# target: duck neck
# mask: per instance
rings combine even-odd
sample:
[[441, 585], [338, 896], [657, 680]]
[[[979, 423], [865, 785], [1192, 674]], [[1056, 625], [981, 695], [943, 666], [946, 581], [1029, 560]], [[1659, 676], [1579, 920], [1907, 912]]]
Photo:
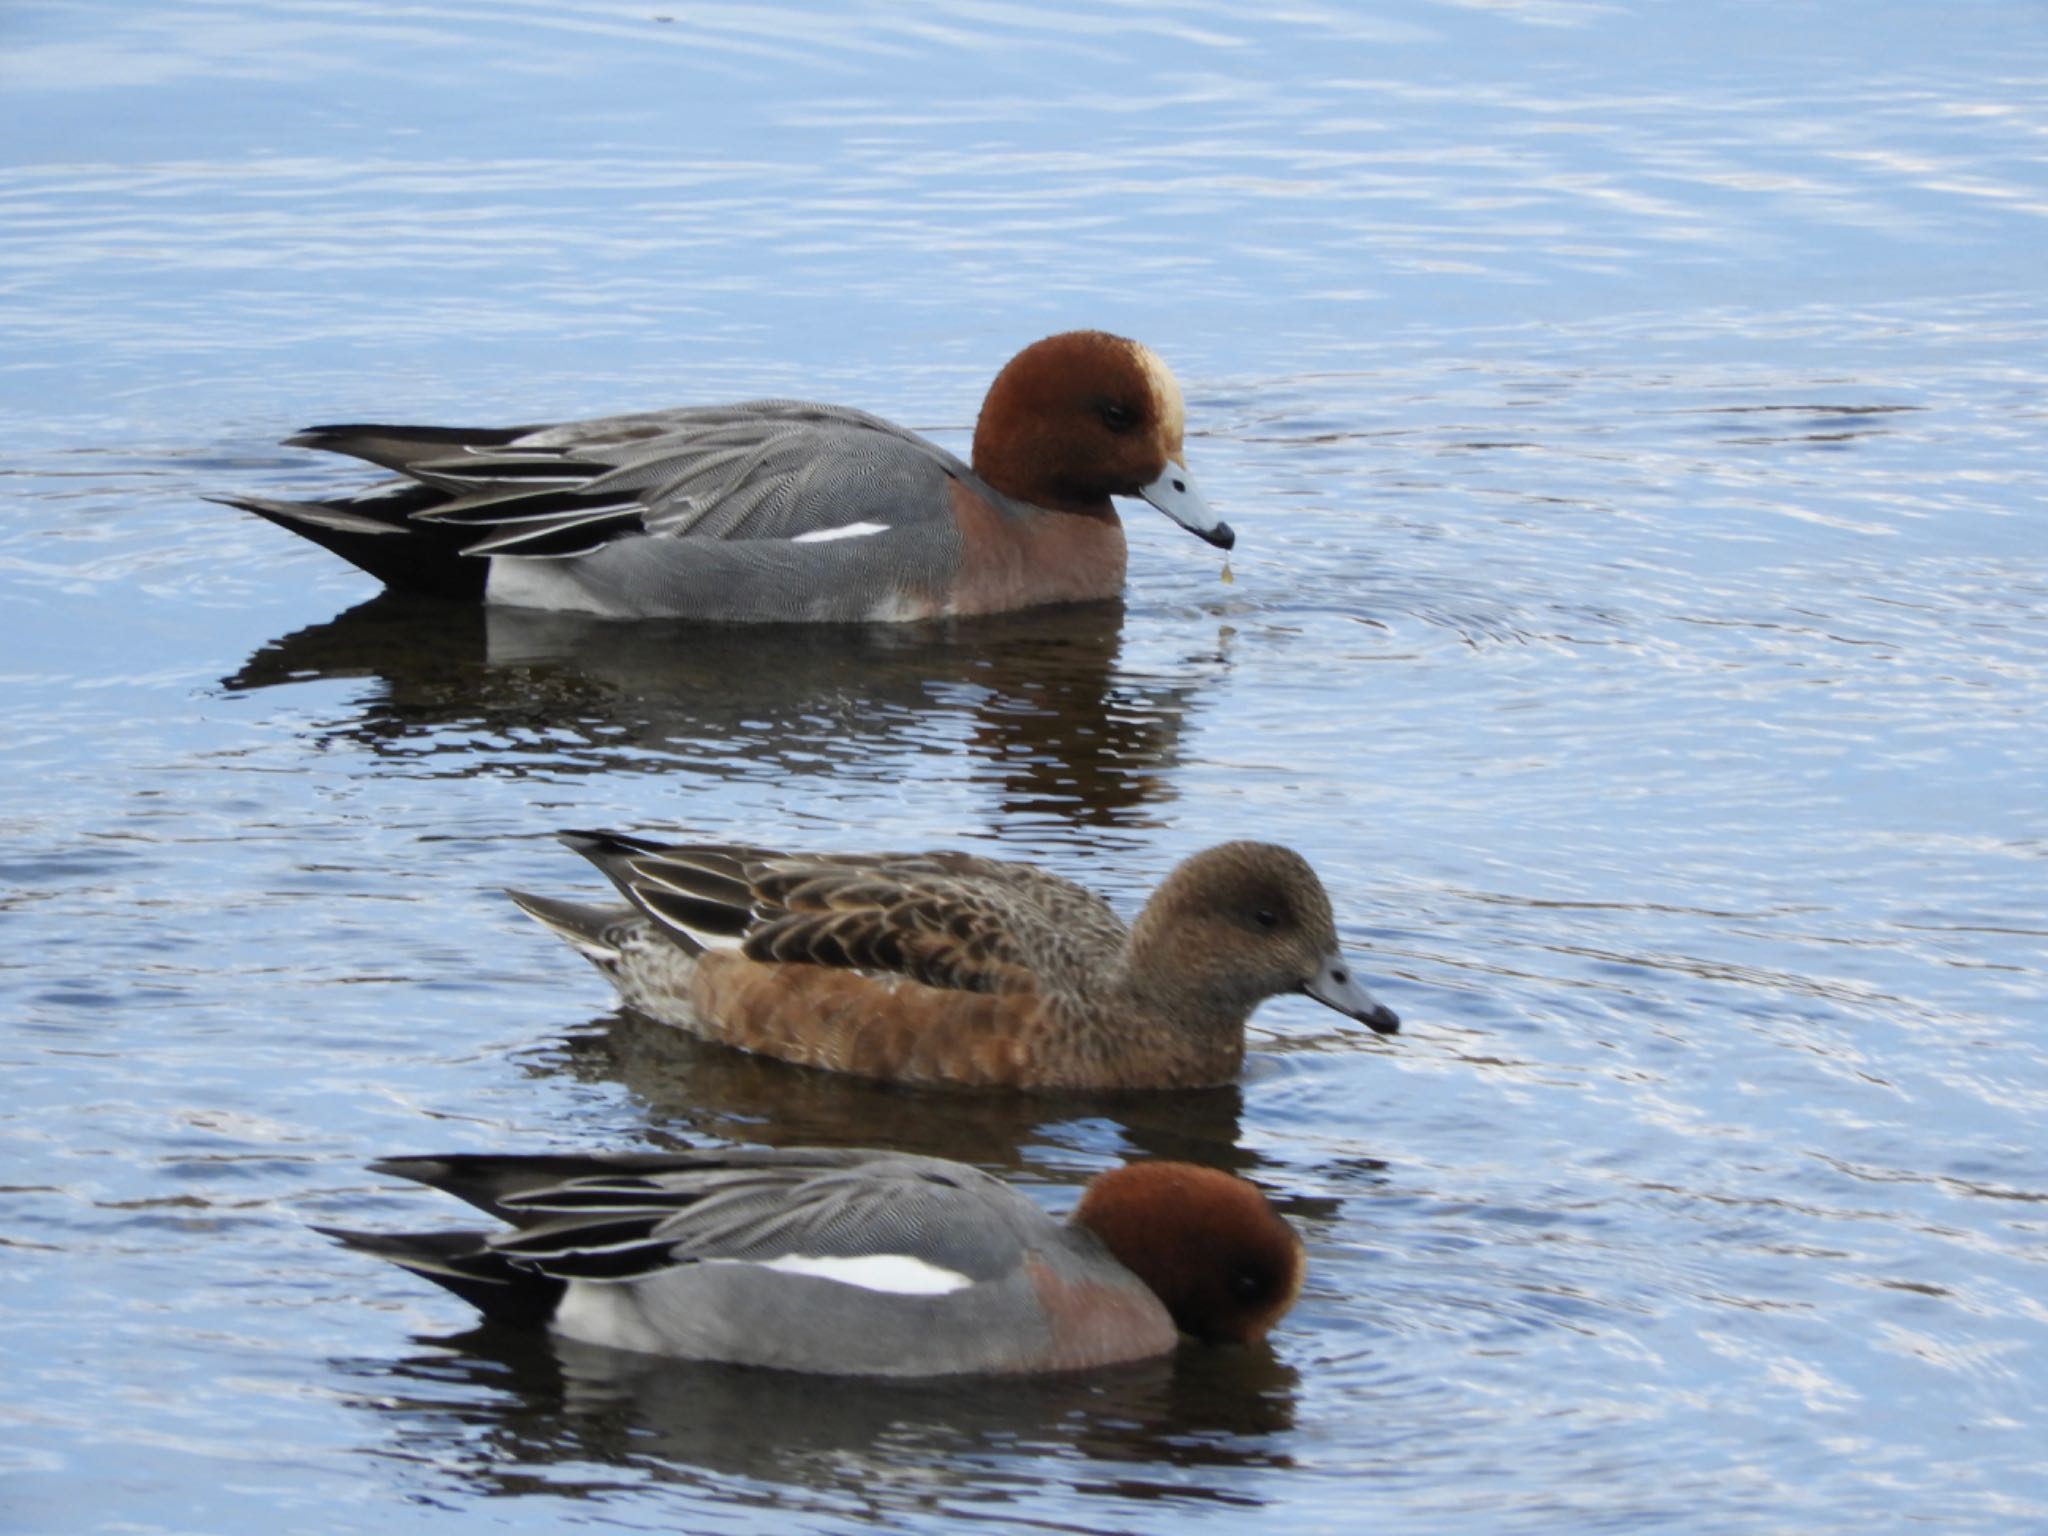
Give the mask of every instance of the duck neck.
[[1244, 1025], [1257, 1001], [1238, 998], [1228, 980], [1198, 962], [1190, 964], [1181, 945], [1167, 952], [1148, 942], [1142, 913], [1117, 964], [1102, 981], [1103, 992], [1090, 1009], [1095, 1017], [1108, 1020], [1123, 1050], [1140, 1037], [1155, 1059], [1172, 1062], [1176, 1085], [1213, 1084], [1233, 1080], [1242, 1062]]
[[1029, 438], [1012, 436], [991, 440], [988, 434], [977, 435], [970, 464], [977, 476], [1002, 495], [1035, 507], [1119, 526], [1120, 519], [1111, 498], [1097, 488], [1083, 488], [1067, 483], [1054, 466], [1052, 455], [1042, 452]]

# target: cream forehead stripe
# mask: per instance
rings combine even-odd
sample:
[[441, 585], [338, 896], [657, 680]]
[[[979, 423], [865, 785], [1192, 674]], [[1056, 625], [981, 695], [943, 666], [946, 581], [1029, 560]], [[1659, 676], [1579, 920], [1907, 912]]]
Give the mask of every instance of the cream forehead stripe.
[[1133, 342], [1133, 346], [1141, 365], [1147, 374], [1154, 395], [1159, 404], [1162, 424], [1168, 439], [1177, 449], [1183, 440], [1185, 418], [1184, 398], [1178, 382], [1163, 360], [1144, 344]]
[[829, 1257], [792, 1254], [765, 1261], [714, 1259], [699, 1262], [718, 1264], [750, 1263], [760, 1268], [820, 1278], [875, 1291], [909, 1295], [941, 1295], [966, 1288], [974, 1282], [967, 1276], [909, 1255], [877, 1254], [842, 1257]]

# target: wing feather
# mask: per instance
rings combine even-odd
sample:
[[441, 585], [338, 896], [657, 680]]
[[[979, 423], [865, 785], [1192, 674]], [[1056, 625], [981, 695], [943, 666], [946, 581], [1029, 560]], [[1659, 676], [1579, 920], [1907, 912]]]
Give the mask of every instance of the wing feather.
[[687, 948], [738, 945], [755, 961], [810, 964], [904, 978], [941, 989], [997, 994], [1041, 993], [1111, 962], [1126, 938], [1124, 925], [1098, 896], [1036, 867], [956, 852], [802, 855], [731, 845], [661, 845], [615, 833], [564, 833], [564, 840], [595, 863], [631, 902]]
[[480, 535], [463, 554], [584, 555], [625, 534], [734, 540], [787, 540], [864, 520], [911, 515], [944, 501], [930, 496], [932, 479], [971, 473], [956, 456], [866, 411], [773, 399], [730, 407], [693, 408], [527, 429], [342, 426], [310, 429], [290, 442], [352, 455], [400, 472], [417, 499], [396, 519], [368, 502], [390, 496], [389, 486], [321, 505], [323, 516], [375, 522], [343, 531], [383, 533], [409, 522], [458, 526]]
[[667, 1157], [512, 1159], [483, 1155], [389, 1160], [378, 1167], [440, 1187], [493, 1211], [514, 1226], [489, 1238], [489, 1249], [518, 1267], [561, 1279], [620, 1281], [644, 1279], [686, 1263], [719, 1259], [764, 1262], [787, 1256], [826, 1257], [897, 1254], [919, 1257], [980, 1279], [1000, 1273], [1019, 1258], [1018, 1226], [1043, 1219], [1031, 1204], [986, 1173], [942, 1160], [874, 1151], [797, 1148], [675, 1154]]

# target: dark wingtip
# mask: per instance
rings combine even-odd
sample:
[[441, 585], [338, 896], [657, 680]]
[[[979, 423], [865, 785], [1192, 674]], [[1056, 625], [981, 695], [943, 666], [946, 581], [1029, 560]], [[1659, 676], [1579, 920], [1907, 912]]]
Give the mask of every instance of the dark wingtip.
[[629, 856], [659, 852], [661, 845], [651, 840], [620, 832], [596, 829], [561, 829], [554, 834], [562, 845], [597, 863], [607, 856]]

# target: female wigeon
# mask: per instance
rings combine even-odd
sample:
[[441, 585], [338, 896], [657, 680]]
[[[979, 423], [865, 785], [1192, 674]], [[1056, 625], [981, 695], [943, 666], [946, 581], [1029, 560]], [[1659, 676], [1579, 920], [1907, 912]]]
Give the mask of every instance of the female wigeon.
[[1183, 1333], [1207, 1342], [1255, 1343], [1291, 1305], [1302, 1283], [1303, 1247], [1292, 1228], [1248, 1182], [1215, 1170], [1172, 1161], [1131, 1164], [1098, 1176], [1064, 1224], [988, 1173], [948, 1160], [871, 1150], [797, 1148], [599, 1156], [455, 1156], [388, 1159], [372, 1168], [444, 1190], [510, 1224], [511, 1231], [383, 1234], [317, 1229], [444, 1285], [493, 1319], [638, 1353], [833, 1374], [915, 1376], [1072, 1370], [1165, 1354]]
[[995, 378], [978, 417], [970, 465], [911, 432], [856, 409], [780, 400], [619, 416], [567, 424], [485, 429], [354, 425], [314, 427], [286, 441], [362, 459], [404, 476], [331, 501], [288, 502], [252, 497], [216, 498], [259, 514], [334, 551], [394, 588], [614, 617], [783, 622], [905, 621], [1114, 597], [1123, 587], [1127, 546], [1111, 497], [1140, 496], [1210, 543], [1229, 549], [1235, 536], [1204, 504], [1184, 466], [1182, 391], [1165, 365], [1144, 345], [1098, 331], [1057, 334], [1023, 350]]
[[1398, 1017], [1370, 994], [1341, 953], [1325, 888], [1300, 855], [1276, 845], [1233, 841], [1192, 856], [1170, 873], [1129, 928], [1091, 891], [1033, 866], [950, 852], [867, 855], [789, 854], [732, 845], [664, 845], [610, 832], [570, 832], [562, 839], [606, 874], [632, 905], [596, 907], [509, 892], [523, 909], [564, 938], [611, 979], [627, 1006], [711, 1040], [805, 1064], [885, 1080], [1016, 1088], [1123, 1089], [1203, 1086], [1231, 1081], [1242, 1063], [1246, 1019], [1264, 998], [1301, 991], [1384, 1035], [1398, 1031]]

